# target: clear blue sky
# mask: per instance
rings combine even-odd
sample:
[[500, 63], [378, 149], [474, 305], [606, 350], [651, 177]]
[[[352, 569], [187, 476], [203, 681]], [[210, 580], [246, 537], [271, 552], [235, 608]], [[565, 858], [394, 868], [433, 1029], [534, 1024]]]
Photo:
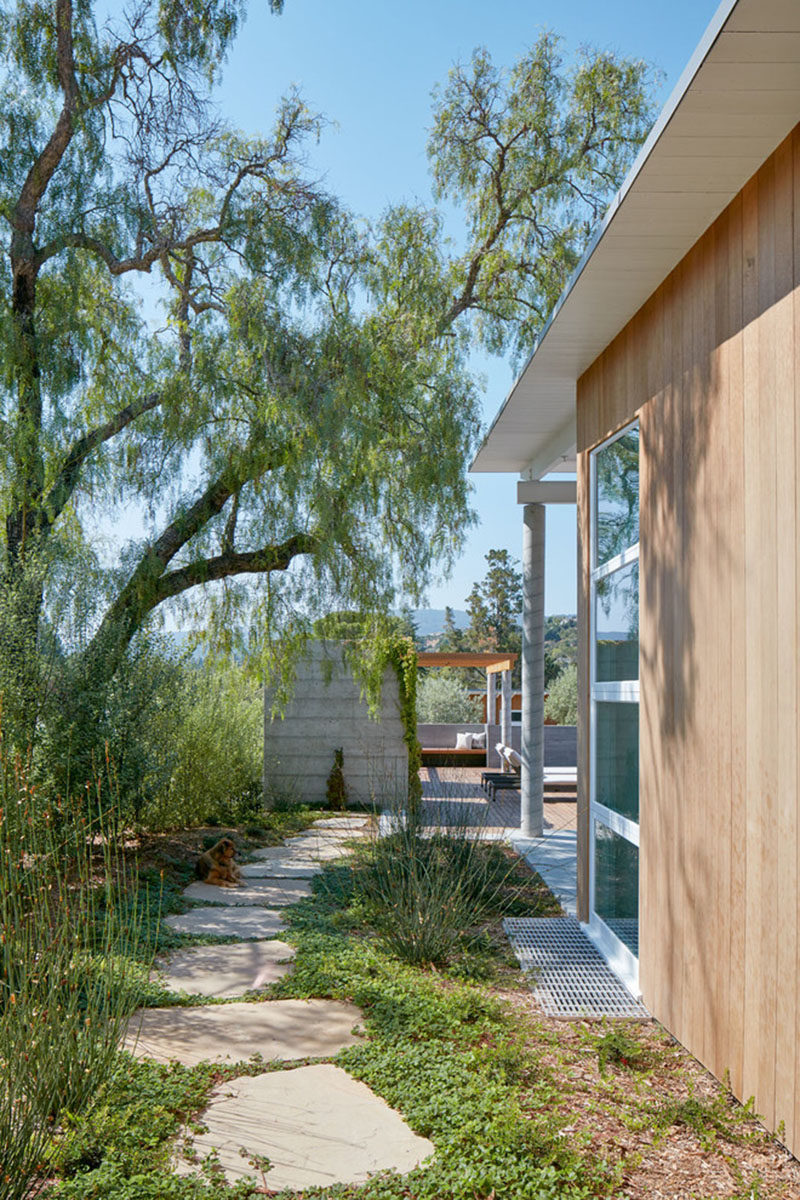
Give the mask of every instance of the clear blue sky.
[[[418, 0], [287, 0], [283, 16], [271, 17], [263, 0], [251, 9], [223, 77], [219, 103], [226, 118], [251, 133], [268, 129], [277, 98], [292, 84], [298, 85], [309, 104], [335, 122], [311, 153], [312, 166], [354, 211], [369, 218], [397, 199], [430, 199], [426, 146], [431, 90], [457, 60], [468, 58], [475, 46], [486, 45], [497, 63], [510, 64], [544, 27], [563, 35], [566, 53], [585, 43], [646, 60], [664, 73], [658, 103], [669, 95], [717, 7], [717, 0], [679, 0], [657, 5], [641, 0], [563, 0], [558, 4], [535, 0]], [[506, 548], [518, 558], [521, 552], [521, 516], [516, 504], [514, 475], [474, 475], [474, 505], [481, 519], [450, 582], [429, 588], [430, 606], [462, 608], [473, 581], [485, 573], [484, 555], [491, 548]], [[546, 613], [576, 612], [575, 508], [555, 507], [548, 511]], [[484, 416], [488, 425], [513, 382], [508, 364], [483, 358], [477, 365], [486, 377]]]

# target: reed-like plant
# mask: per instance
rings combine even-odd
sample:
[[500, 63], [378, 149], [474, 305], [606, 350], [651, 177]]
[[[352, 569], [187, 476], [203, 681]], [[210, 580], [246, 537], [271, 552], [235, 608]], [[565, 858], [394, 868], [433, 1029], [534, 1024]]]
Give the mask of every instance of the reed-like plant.
[[388, 816], [393, 831], [369, 845], [355, 871], [354, 888], [372, 914], [385, 946], [405, 961], [416, 964], [445, 962], [464, 933], [490, 917], [506, 911], [512, 905], [519, 882], [515, 868], [498, 844], [481, 836], [482, 829], [470, 827], [462, 806], [455, 804], [441, 807], [436, 814], [411, 806]]
[[107, 835], [99, 803], [84, 801], [79, 805], [41, 800], [21, 772], [0, 762], [0, 1200], [31, 1200], [47, 1175], [48, 1146], [63, 1114], [77, 1112], [115, 1068], [119, 1044], [137, 1000], [142, 968], [136, 961], [141, 919], [133, 885], [112, 837]]

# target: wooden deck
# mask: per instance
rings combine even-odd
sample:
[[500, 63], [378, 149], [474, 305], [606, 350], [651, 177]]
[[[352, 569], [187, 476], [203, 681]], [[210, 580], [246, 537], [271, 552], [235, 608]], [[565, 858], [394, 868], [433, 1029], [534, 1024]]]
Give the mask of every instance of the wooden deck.
[[[500, 791], [496, 800], [490, 802], [480, 786], [481, 769], [473, 767], [430, 766], [421, 768], [424, 811], [431, 824], [456, 824], [471, 829], [484, 829], [489, 836], [500, 836], [509, 831], [520, 830], [520, 793], [516, 788]], [[576, 802], [562, 799], [551, 800], [545, 799], [544, 822], [546, 832], [576, 829]]]

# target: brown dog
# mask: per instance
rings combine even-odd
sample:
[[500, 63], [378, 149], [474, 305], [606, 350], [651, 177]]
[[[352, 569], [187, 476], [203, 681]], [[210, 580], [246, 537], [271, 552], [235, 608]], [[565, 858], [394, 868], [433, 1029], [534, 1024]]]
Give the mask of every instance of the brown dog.
[[228, 838], [222, 838], [219, 842], [199, 856], [195, 869], [197, 877], [209, 884], [226, 888], [232, 888], [241, 886], [241, 876], [238, 866], [234, 863], [235, 847], [233, 842]]

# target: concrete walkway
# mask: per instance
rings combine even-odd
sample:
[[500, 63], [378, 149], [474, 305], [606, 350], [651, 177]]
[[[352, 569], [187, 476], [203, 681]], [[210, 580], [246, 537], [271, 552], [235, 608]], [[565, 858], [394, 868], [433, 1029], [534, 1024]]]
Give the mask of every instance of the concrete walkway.
[[577, 917], [577, 835], [575, 830], [547, 830], [542, 838], [527, 839], [518, 834], [510, 836], [510, 845], [541, 877], [556, 897], [567, 914], [573, 917]]
[[[364, 1182], [377, 1171], [411, 1171], [435, 1151], [431, 1143], [415, 1134], [385, 1102], [338, 1067], [325, 1063], [236, 1078], [215, 1089], [207, 1110], [183, 1133], [173, 1166], [179, 1174], [198, 1173], [202, 1159], [213, 1153], [229, 1183], [248, 1176], [272, 1191]], [[188, 900], [206, 903], [166, 919], [171, 928], [189, 933], [244, 938], [236, 944], [187, 946], [156, 965], [161, 985], [188, 994], [232, 1001], [267, 985], [290, 969], [293, 948], [273, 938], [286, 927], [279, 909], [311, 893], [310, 878], [326, 864], [347, 854], [354, 838], [368, 836], [369, 826], [364, 818], [343, 816], [326, 819], [281, 845], [256, 851], [253, 863], [243, 865], [243, 887], [229, 890], [193, 882], [182, 893]], [[243, 1002], [142, 1009], [131, 1019], [125, 1046], [141, 1058], [194, 1065], [204, 1061], [238, 1063], [259, 1055], [268, 1062], [328, 1057], [363, 1040], [361, 1009], [340, 1001], [314, 999]]]

